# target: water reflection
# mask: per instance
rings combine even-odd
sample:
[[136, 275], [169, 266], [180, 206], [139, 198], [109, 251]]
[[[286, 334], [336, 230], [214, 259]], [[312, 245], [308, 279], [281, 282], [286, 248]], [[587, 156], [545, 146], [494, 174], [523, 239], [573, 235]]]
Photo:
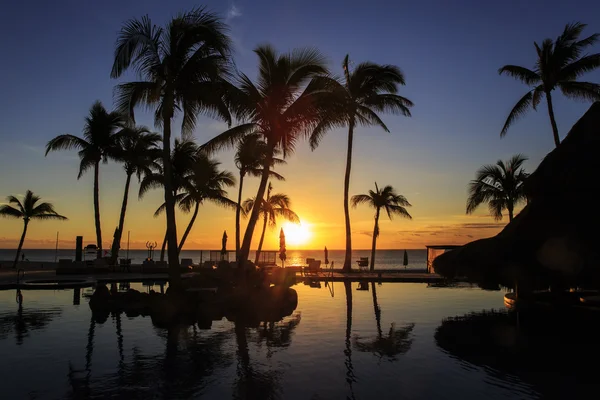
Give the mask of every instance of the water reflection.
[[[559, 311], [547, 312], [539, 310], [525, 314], [516, 312], [484, 311], [445, 319], [435, 332], [435, 339], [438, 346], [461, 361], [465, 367], [479, 366], [483, 368], [491, 379], [487, 380], [492, 384], [505, 385], [509, 382], [515, 386], [515, 379], [510, 377], [517, 377], [545, 397], [560, 398], [585, 398], [597, 395], [600, 385], [598, 381], [596, 368], [588, 364], [596, 361], [600, 358], [598, 312]], [[532, 389], [520, 388], [525, 392]]]
[[[378, 303], [376, 285], [372, 281], [371, 288], [374, 311], [377, 329], [377, 336], [374, 338], [362, 338], [358, 336], [354, 336], [354, 347], [359, 351], [366, 352], [370, 352], [378, 356], [380, 360], [385, 357], [390, 361], [396, 361], [398, 355], [404, 354], [410, 350], [413, 341], [412, 334], [415, 324], [411, 322], [400, 328], [396, 328], [396, 324], [392, 322], [387, 335], [383, 335], [381, 324], [381, 309]], [[369, 290], [366, 283], [360, 287], [360, 290]]]
[[[251, 348], [256, 348], [259, 356], [264, 350], [268, 359], [279, 349], [290, 346], [294, 331], [301, 321], [301, 313], [293, 313], [298, 303], [282, 302], [235, 302], [222, 308], [224, 314], [213, 315], [212, 319], [219, 321], [224, 317], [234, 326], [216, 331], [206, 330], [206, 306], [198, 308], [197, 320], [164, 325], [152, 319], [157, 336], [162, 339], [162, 350], [157, 354], [145, 354], [133, 343], [125, 345], [127, 339], [121, 321], [122, 310], [118, 307], [111, 309], [93, 306], [88, 330], [85, 357], [85, 366], [81, 371], [73, 367], [76, 360], [69, 364], [68, 376], [70, 388], [69, 398], [115, 397], [122, 398], [154, 397], [169, 398], [189, 398], [201, 395], [209, 388], [219, 370], [223, 371], [235, 366], [236, 375], [231, 389], [233, 398], [245, 399], [250, 398], [273, 399], [282, 397], [282, 370], [268, 367], [253, 361]], [[117, 368], [112, 373], [98, 375], [93, 365], [96, 330], [110, 321], [115, 328], [118, 359]], [[229, 345], [234, 339], [235, 351]], [[129, 346], [132, 355], [127, 354]], [[143, 318], [139, 315], [131, 318]]]
[[33, 331], [42, 330], [55, 318], [61, 315], [62, 311], [60, 308], [40, 309], [31, 310], [19, 304], [16, 312], [8, 312], [0, 314], [0, 340], [5, 339], [14, 333], [16, 345], [22, 345], [24, 341]]

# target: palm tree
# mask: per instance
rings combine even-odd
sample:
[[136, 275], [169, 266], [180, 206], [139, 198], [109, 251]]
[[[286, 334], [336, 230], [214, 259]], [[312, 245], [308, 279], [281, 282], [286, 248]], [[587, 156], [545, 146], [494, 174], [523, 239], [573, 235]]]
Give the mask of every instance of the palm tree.
[[[194, 209], [191, 219], [178, 245], [178, 251], [180, 252], [195, 222], [199, 210], [199, 206], [208, 201], [221, 206], [237, 209], [237, 203], [227, 198], [227, 193], [223, 187], [230, 187], [235, 185], [235, 179], [232, 173], [219, 170], [220, 162], [210, 158], [205, 153], [197, 153], [195, 156], [194, 164], [191, 170], [182, 179], [182, 191], [176, 195], [176, 199], [182, 211], [189, 212]], [[162, 204], [156, 212], [155, 216], [160, 214], [165, 209], [165, 204]]]
[[518, 153], [505, 163], [501, 160], [497, 161], [496, 165], [484, 165], [477, 171], [475, 180], [472, 180], [469, 186], [469, 197], [467, 201], [466, 214], [472, 214], [478, 206], [484, 203], [488, 203], [490, 213], [494, 219], [498, 221], [502, 219], [502, 210], [507, 209], [509, 216], [509, 220], [512, 222], [514, 207], [527, 198], [523, 189], [523, 184], [528, 175], [521, 166], [528, 158]]
[[42, 220], [49, 220], [53, 219], [60, 220], [66, 220], [67, 218], [59, 214], [54, 210], [54, 206], [50, 203], [45, 202], [37, 204], [40, 200], [39, 196], [34, 195], [32, 191], [28, 189], [22, 201], [12, 195], [7, 197], [8, 204], [0, 205], [0, 216], [11, 218], [22, 218], [24, 222], [24, 226], [13, 265], [15, 269], [18, 261], [25, 238], [29, 222], [33, 219]]
[[[236, 147], [236, 151], [234, 160], [236, 166], [239, 170], [238, 204], [236, 211], [236, 255], [240, 249], [240, 217], [242, 210], [242, 198], [244, 177], [248, 174], [253, 176], [260, 177], [262, 173], [262, 168], [263, 160], [266, 155], [267, 147], [266, 142], [257, 134], [251, 134], [242, 138], [238, 143]], [[284, 180], [284, 177], [273, 171], [270, 171], [270, 177], [280, 180]], [[272, 164], [282, 164], [286, 162], [278, 158], [273, 158]]]
[[316, 148], [323, 136], [331, 129], [337, 127], [348, 127], [348, 142], [344, 183], [344, 208], [346, 235], [346, 249], [343, 270], [350, 271], [352, 262], [351, 257], [352, 252], [350, 219], [349, 212], [349, 190], [352, 160], [352, 155], [354, 131], [357, 126], [380, 126], [384, 131], [389, 132], [388, 128], [377, 114], [385, 112], [407, 116], [411, 116], [409, 108], [413, 106], [412, 102], [406, 98], [398, 95], [398, 86], [405, 84], [404, 75], [398, 67], [393, 65], [381, 65], [369, 62], [363, 62], [351, 71], [350, 67], [349, 54], [343, 60], [344, 79], [343, 83], [328, 77], [330, 92], [324, 99], [330, 104], [321, 122], [311, 135], [310, 144], [312, 149]]
[[118, 84], [115, 89], [117, 106], [120, 110], [127, 111], [132, 119], [135, 106], [155, 107], [155, 125], [163, 127], [163, 166], [165, 174], [164, 185], [168, 248], [171, 284], [178, 285], [180, 281], [175, 212], [175, 201], [170, 160], [171, 154], [171, 121], [178, 110], [183, 113], [182, 134], [190, 134], [195, 127], [197, 115], [202, 112], [217, 116], [230, 124], [230, 114], [221, 97], [226, 85], [222, 78], [229, 73], [230, 40], [226, 33], [227, 27], [215, 14], [208, 12], [203, 8], [197, 8], [174, 17], [164, 28], [153, 24], [148, 16], [127, 21], [123, 26], [117, 39], [114, 62], [111, 73], [111, 78], [118, 78], [130, 67], [134, 68], [141, 77], [140, 81]]
[[64, 150], [78, 150], [80, 161], [78, 180], [89, 169], [93, 167], [94, 173], [93, 195], [97, 249], [97, 257], [100, 258], [102, 254], [102, 238], [100, 216], [99, 193], [99, 165], [101, 161], [107, 163], [109, 158], [114, 159], [118, 131], [125, 126], [127, 121], [123, 114], [114, 111], [109, 113], [104, 107], [101, 102], [97, 101], [92, 105], [83, 130], [83, 138], [68, 134], [60, 135], [47, 142], [45, 156], [51, 151]]
[[597, 33], [580, 40], [579, 38], [586, 24], [577, 22], [566, 25], [562, 34], [554, 41], [548, 38], [543, 41], [541, 46], [534, 42], [537, 54], [537, 60], [533, 70], [524, 67], [513, 65], [506, 65], [499, 69], [499, 74], [505, 74], [523, 82], [531, 88], [516, 104], [511, 111], [500, 134], [502, 138], [516, 119], [522, 115], [531, 107], [535, 110], [544, 96], [546, 97], [547, 105], [556, 147], [560, 144], [560, 138], [554, 115], [551, 92], [558, 87], [567, 98], [590, 100], [600, 100], [600, 85], [594, 83], [577, 81], [577, 79], [585, 73], [600, 67], [600, 53], [581, 56], [584, 49], [594, 44], [600, 37]]
[[[266, 199], [261, 202], [260, 212], [263, 214], [263, 227], [255, 258], [255, 264], [259, 263], [258, 262], [264, 239], [267, 223], [272, 230], [277, 224], [277, 217], [283, 218], [291, 222], [298, 223], [300, 222], [298, 215], [290, 209], [291, 205], [291, 201], [287, 195], [281, 193], [271, 194], [272, 186], [269, 182]], [[242, 207], [246, 213], [247, 213], [254, 209], [255, 203], [255, 199], [251, 198], [244, 201]]]
[[[260, 202], [264, 197], [274, 156], [280, 150], [284, 159], [294, 151], [296, 144], [301, 137], [307, 135], [316, 125], [321, 117], [319, 97], [323, 95], [325, 88], [321, 81], [313, 78], [327, 73], [324, 57], [315, 49], [296, 50], [287, 54], [279, 54], [271, 46], [265, 45], [255, 49], [259, 62], [259, 74], [256, 86], [245, 74], [238, 74], [239, 87], [229, 93], [229, 104], [239, 119], [246, 122], [224, 132], [211, 140], [202, 147], [207, 151], [212, 151], [233, 146], [241, 138], [252, 133], [260, 135], [266, 143], [266, 152], [262, 164], [261, 179], [255, 199]], [[253, 208], [238, 255], [238, 261], [247, 260], [254, 230], [260, 214], [260, 207]]]
[[[175, 139], [175, 143], [170, 157], [172, 189], [174, 199], [183, 188], [185, 183], [185, 176], [189, 175], [193, 169], [198, 151], [198, 146], [191, 140], [183, 140]], [[151, 171], [146, 171], [145, 175], [140, 184], [138, 197], [141, 199], [149, 190], [157, 188], [164, 188], [165, 177], [162, 158], [154, 165]], [[164, 257], [168, 236], [166, 231], [161, 250], [160, 261], [164, 261]]]
[[149, 132], [147, 128], [143, 127], [136, 127], [134, 128], [125, 128], [119, 134], [119, 142], [115, 154], [118, 160], [123, 163], [126, 174], [126, 179], [124, 193], [118, 226], [111, 251], [113, 264], [117, 261], [123, 231], [131, 177], [135, 174], [140, 182], [143, 175], [151, 174], [151, 168], [157, 166], [156, 161], [161, 155], [161, 150], [156, 146], [161, 139], [159, 134]]
[[374, 265], [376, 246], [376, 241], [379, 234], [379, 222], [380, 212], [383, 207], [391, 221], [393, 215], [398, 215], [405, 218], [412, 219], [406, 208], [412, 206], [405, 197], [396, 193], [395, 189], [389, 185], [380, 190], [375, 182], [376, 191], [370, 190], [368, 194], [360, 194], [352, 197], [352, 203], [353, 207], [363, 203], [368, 205], [376, 210], [374, 228], [372, 240], [372, 247], [370, 265], [370, 271], [374, 271]]

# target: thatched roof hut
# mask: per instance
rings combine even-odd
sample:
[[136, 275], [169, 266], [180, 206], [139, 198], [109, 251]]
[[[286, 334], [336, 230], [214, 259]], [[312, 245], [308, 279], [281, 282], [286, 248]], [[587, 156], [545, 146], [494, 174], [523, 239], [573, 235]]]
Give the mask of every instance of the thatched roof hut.
[[528, 197], [528, 203], [518, 216], [495, 237], [475, 241], [437, 257], [433, 265], [436, 272], [447, 277], [463, 276], [485, 287], [501, 285], [512, 287], [516, 284], [529, 287], [538, 287], [551, 284], [558, 284], [600, 287], [600, 233], [598, 229], [600, 214], [595, 211], [599, 201], [594, 196], [600, 172], [600, 102], [595, 102], [573, 127], [560, 145], [548, 154], [525, 183], [525, 191]]

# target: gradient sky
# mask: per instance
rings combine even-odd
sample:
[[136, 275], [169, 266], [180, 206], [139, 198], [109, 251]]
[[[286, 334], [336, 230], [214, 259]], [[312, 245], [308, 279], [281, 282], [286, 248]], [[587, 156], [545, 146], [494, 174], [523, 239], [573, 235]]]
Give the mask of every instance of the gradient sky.
[[[584, 34], [600, 32], [600, 3], [593, 1], [550, 2], [546, 1], [440, 1], [396, 2], [384, 1], [242, 0], [204, 2], [210, 9], [221, 14], [231, 26], [237, 67], [253, 78], [256, 74], [256, 59], [251, 49], [268, 42], [281, 51], [315, 45], [327, 56], [332, 70], [341, 73], [340, 63], [347, 52], [355, 63], [367, 60], [398, 65], [405, 72], [407, 84], [400, 92], [414, 102], [413, 118], [382, 116], [392, 133], [360, 127], [355, 138], [351, 194], [364, 193], [377, 183], [392, 185], [412, 203], [412, 220], [382, 218], [378, 248], [422, 248], [425, 244], [462, 243], [495, 234], [503, 224], [494, 223], [483, 206], [474, 216], [464, 216], [468, 184], [478, 166], [521, 152], [530, 157], [525, 167], [531, 172], [554, 145], [545, 106], [519, 120], [502, 140], [498, 134], [510, 109], [526, 90], [526, 86], [496, 72], [505, 63], [532, 67], [536, 56], [532, 42], [558, 36], [567, 22], [580, 21], [590, 24]], [[117, 32], [125, 20], [147, 14], [160, 25], [178, 12], [197, 6], [197, 1], [57, 1], [6, 1], [0, 14], [0, 35], [2, 91], [0, 98], [0, 195], [23, 194], [28, 188], [54, 204], [57, 210], [71, 219], [67, 222], [35, 222], [30, 225], [25, 248], [54, 247], [56, 232], [60, 230], [61, 248], [73, 247], [75, 235], [84, 235], [84, 243], [95, 243], [92, 201], [92, 173], [77, 181], [78, 160], [76, 153], [60, 152], [44, 157], [44, 146], [50, 138], [63, 133], [80, 134], [86, 114], [94, 100], [101, 100], [108, 109], [112, 108], [112, 88], [118, 82], [109, 78]], [[296, 212], [313, 233], [310, 242], [291, 248], [344, 248], [342, 195], [345, 160], [346, 131], [331, 131], [314, 153], [304, 141], [279, 171], [288, 181], [275, 183], [274, 191], [289, 194]], [[132, 188], [125, 229], [131, 231], [132, 248], [141, 247], [148, 240], [161, 241], [165, 220], [151, 216], [163, 197], [158, 190], [137, 202], [137, 182]], [[233, 242], [235, 213], [209, 205], [202, 207], [186, 249], [218, 249], [224, 228]], [[122, 198], [125, 175], [121, 165], [109, 164], [101, 168], [101, 213], [105, 247], [110, 246]], [[370, 248], [374, 211], [363, 208], [351, 211], [354, 248]], [[557, 94], [554, 109], [562, 137], [590, 104], [566, 100]], [[22, 221], [0, 220], [0, 248], [15, 247], [22, 230]], [[194, 134], [200, 144], [222, 131], [226, 125], [203, 117]], [[235, 172], [231, 151], [218, 154], [224, 168]], [[245, 197], [254, 196], [258, 179], [250, 179], [245, 185]], [[267, 234], [266, 248], [276, 248], [278, 229]], [[138, 124], [153, 125], [149, 114], [138, 113]], [[189, 217], [180, 214], [177, 225], [180, 236]], [[585, 76], [585, 80], [600, 81], [599, 71]], [[231, 188], [230, 197], [235, 199], [237, 191]]]

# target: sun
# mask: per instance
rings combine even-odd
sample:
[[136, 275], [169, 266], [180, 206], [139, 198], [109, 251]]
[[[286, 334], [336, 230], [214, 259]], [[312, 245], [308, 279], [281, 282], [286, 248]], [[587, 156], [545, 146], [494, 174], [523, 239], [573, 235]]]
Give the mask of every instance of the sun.
[[286, 239], [286, 244], [297, 246], [307, 244], [311, 237], [310, 225], [304, 222], [299, 224], [289, 223], [284, 223], [282, 226]]

